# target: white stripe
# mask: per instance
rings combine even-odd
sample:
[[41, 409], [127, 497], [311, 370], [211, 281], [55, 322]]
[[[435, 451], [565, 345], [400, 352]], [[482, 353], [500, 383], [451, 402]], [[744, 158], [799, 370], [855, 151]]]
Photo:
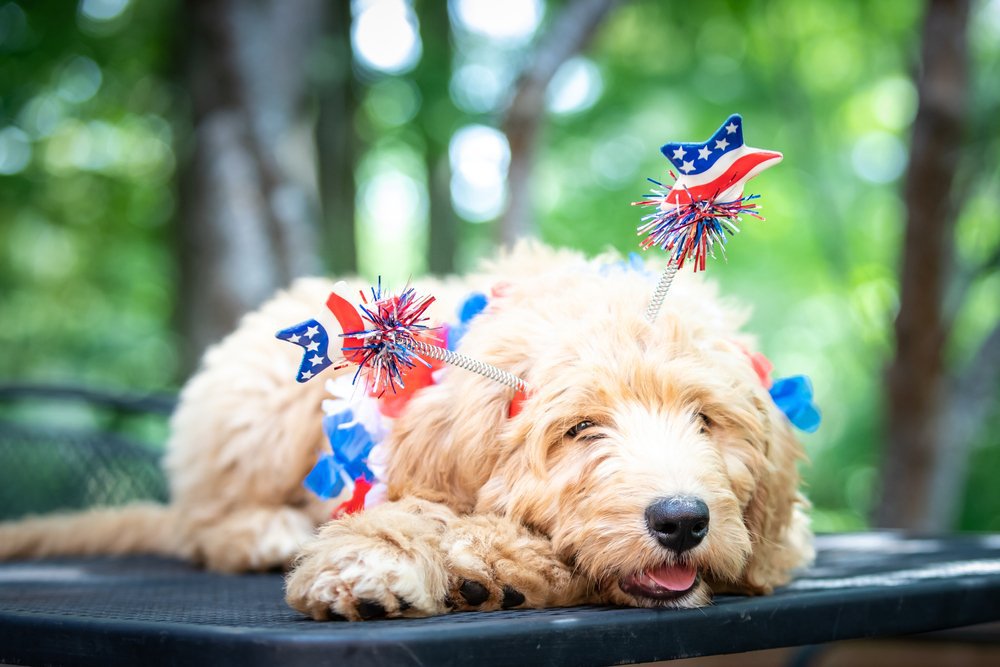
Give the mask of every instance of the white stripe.
[[712, 181], [724, 173], [733, 163], [747, 152], [745, 145], [723, 154], [712, 167], [700, 174], [688, 175], [681, 173], [677, 179], [675, 187], [695, 187]]

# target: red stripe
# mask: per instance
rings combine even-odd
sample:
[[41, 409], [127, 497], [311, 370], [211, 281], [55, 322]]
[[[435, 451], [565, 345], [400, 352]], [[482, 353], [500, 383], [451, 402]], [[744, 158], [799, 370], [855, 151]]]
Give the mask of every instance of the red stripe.
[[[339, 323], [343, 332], [357, 332], [365, 329], [361, 316], [353, 305], [332, 291], [327, 302], [328, 307]], [[353, 350], [344, 352], [345, 358], [359, 364], [363, 357], [363, 350]], [[358, 338], [349, 337], [343, 339], [343, 347], [362, 347], [362, 341]]]
[[782, 156], [778, 153], [767, 151], [760, 151], [741, 156], [719, 177], [707, 183], [689, 188], [676, 187], [666, 196], [666, 202], [684, 204], [713, 198], [736, 184], [760, 164]]

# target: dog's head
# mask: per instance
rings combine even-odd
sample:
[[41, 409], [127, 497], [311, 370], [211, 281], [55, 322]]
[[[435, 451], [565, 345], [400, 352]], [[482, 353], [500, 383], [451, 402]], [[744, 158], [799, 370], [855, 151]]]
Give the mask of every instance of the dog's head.
[[708, 286], [688, 279], [675, 287], [654, 327], [642, 318], [650, 288], [648, 279], [629, 271], [598, 272], [591, 267], [572, 266], [512, 282], [507, 295], [473, 323], [462, 350], [522, 376], [533, 389], [516, 418], [505, 417], [510, 390], [458, 369], [449, 371], [445, 380], [413, 401], [397, 428], [390, 481], [396, 492], [429, 494], [463, 508], [504, 513], [549, 536], [561, 556], [594, 583], [602, 599], [636, 606], [694, 606], [708, 602], [712, 588], [763, 593], [786, 578], [789, 570], [807, 557], [806, 529], [796, 508], [800, 448], [739, 345], [741, 314], [717, 301]]

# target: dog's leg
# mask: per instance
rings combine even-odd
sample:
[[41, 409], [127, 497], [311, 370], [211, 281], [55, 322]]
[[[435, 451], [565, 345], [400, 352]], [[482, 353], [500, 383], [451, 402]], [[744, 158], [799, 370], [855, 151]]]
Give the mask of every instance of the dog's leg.
[[203, 563], [208, 569], [223, 572], [263, 571], [288, 567], [301, 548], [312, 539], [317, 522], [305, 512], [291, 507], [248, 507], [234, 510], [230, 509], [216, 513], [199, 508], [185, 514], [185, 523], [181, 528], [188, 557]]
[[306, 546], [286, 581], [286, 599], [291, 606], [320, 621], [336, 615], [352, 620], [404, 616], [413, 617], [443, 614], [454, 610], [560, 606], [584, 602], [587, 587], [553, 554], [549, 541], [508, 520], [488, 515], [458, 515], [444, 505], [417, 499], [408, 499], [375, 507], [357, 515], [331, 522], [320, 530], [316, 540]]

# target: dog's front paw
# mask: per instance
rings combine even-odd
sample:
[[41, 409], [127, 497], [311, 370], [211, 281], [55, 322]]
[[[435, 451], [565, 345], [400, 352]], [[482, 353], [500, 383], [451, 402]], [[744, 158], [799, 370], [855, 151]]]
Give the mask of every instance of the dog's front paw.
[[351, 620], [366, 620], [385, 617], [418, 617], [448, 613], [448, 578], [440, 548], [440, 539], [448, 519], [437, 511], [421, 512], [403, 511], [390, 505], [329, 523], [322, 528], [314, 541], [306, 546], [286, 580], [286, 600], [290, 606], [318, 620], [326, 620], [338, 616]]
[[550, 540], [506, 519], [490, 515], [471, 515], [454, 522], [442, 543], [449, 580], [448, 598], [455, 610], [486, 610], [564, 606], [583, 603], [586, 597], [586, 583], [573, 576], [570, 568], [554, 555]]
[[448, 612], [446, 578], [441, 563], [420, 553], [407, 553], [390, 544], [376, 540], [361, 540], [355, 539], [318, 553], [305, 555], [287, 579], [286, 600], [293, 607], [317, 620], [326, 620], [338, 616], [351, 620], [366, 620], [385, 617], [437, 615]]

